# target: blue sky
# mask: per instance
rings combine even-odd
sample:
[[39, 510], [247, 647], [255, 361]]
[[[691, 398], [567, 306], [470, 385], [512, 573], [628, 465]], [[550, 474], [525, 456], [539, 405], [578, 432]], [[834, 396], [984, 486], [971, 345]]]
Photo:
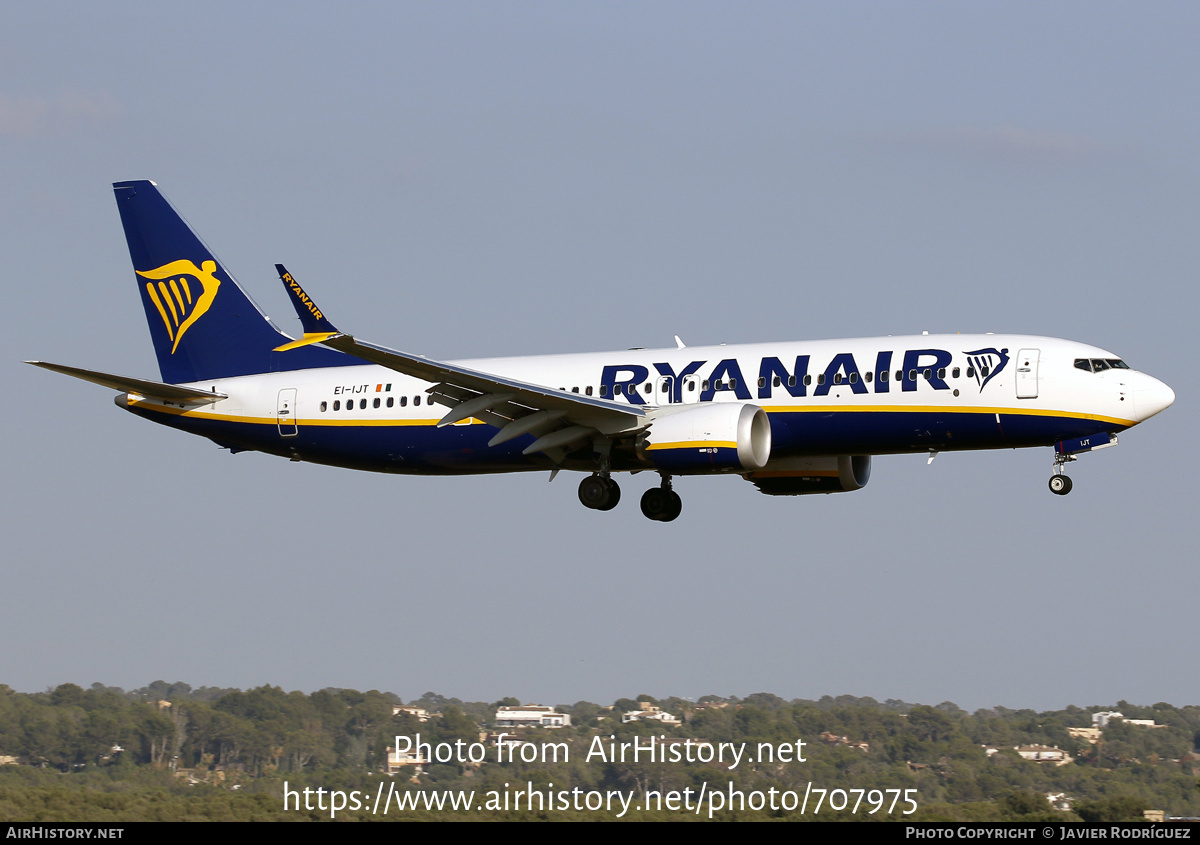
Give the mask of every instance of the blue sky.
[[[1196, 453], [1182, 445], [1196, 390], [1194, 317], [1200, 250], [1200, 124], [1194, 107], [1200, 12], [1194, 4], [1040, 3], [603, 3], [111, 4], [5, 4], [0, 32], [0, 245], [4, 259], [7, 484], [0, 682], [28, 691], [68, 682], [136, 687], [158, 678], [224, 686], [342, 687], [560, 703], [637, 695], [863, 695], [974, 707], [1200, 700], [1194, 671]], [[676, 332], [690, 344], [957, 331], [1040, 333], [1104, 346], [1176, 389], [1175, 407], [1073, 466], [1070, 497], [1049, 495], [1050, 450], [877, 458], [868, 488], [839, 496], [772, 499], [737, 479], [684, 479], [684, 516], [668, 526], [647, 522], [635, 509], [644, 475], [626, 482], [626, 503], [606, 515], [581, 508], [569, 475], [433, 479], [378, 476], [237, 454], [118, 412], [105, 390], [19, 364], [30, 357], [156, 379], [157, 373], [109, 183], [138, 177], [154, 179], [271, 316], [297, 329], [271, 265], [282, 260], [340, 326], [377, 343], [444, 359], [672, 345]]]

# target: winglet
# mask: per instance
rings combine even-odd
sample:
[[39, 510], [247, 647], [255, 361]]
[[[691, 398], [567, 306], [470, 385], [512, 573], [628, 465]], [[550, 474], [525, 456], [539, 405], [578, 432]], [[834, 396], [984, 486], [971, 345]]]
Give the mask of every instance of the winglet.
[[273, 351], [285, 351], [321, 342], [342, 334], [328, 321], [312, 299], [304, 291], [282, 264], [276, 264], [276, 269], [284, 285], [291, 297], [293, 305], [300, 320], [304, 331], [303, 337], [277, 347]]

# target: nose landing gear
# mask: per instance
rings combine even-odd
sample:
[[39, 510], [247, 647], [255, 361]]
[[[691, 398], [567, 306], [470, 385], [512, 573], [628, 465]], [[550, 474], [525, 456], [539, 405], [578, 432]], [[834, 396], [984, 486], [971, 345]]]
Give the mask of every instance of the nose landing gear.
[[651, 520], [666, 522], [672, 521], [680, 515], [682, 507], [681, 499], [678, 494], [674, 492], [671, 486], [670, 476], [664, 475], [660, 487], [647, 490], [641, 498], [640, 506], [643, 514]]
[[1048, 485], [1051, 492], [1057, 495], [1066, 495], [1071, 492], [1073, 485], [1071, 478], [1063, 473], [1063, 466], [1067, 463], [1077, 459], [1074, 455], [1056, 450], [1054, 458], [1054, 473], [1049, 480]]
[[1073, 483], [1069, 476], [1059, 473], [1052, 476], [1049, 481], [1049, 488], [1051, 492], [1060, 495], [1065, 495], [1069, 493], [1073, 487]]

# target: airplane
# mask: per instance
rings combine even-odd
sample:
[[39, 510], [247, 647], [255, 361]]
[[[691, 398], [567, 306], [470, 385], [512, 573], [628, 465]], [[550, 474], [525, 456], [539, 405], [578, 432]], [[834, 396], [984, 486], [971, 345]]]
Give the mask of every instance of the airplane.
[[283, 265], [275, 266], [304, 329], [300, 339], [284, 334], [255, 304], [150, 180], [114, 183], [113, 187], [162, 378], [161, 382], [36, 361], [28, 363], [121, 391], [114, 402], [138, 416], [210, 439], [233, 453], [254, 450], [299, 461], [397, 474], [446, 475], [533, 471], [583, 471], [577, 494], [583, 506], [610, 511], [622, 497], [614, 473], [656, 472], [661, 482], [642, 493], [641, 512], [653, 521], [671, 522], [683, 509], [673, 478], [702, 475], [739, 475], [769, 496], [855, 491], [867, 485], [874, 455], [941, 452], [1026, 447], [1054, 447], [1050, 491], [1065, 496], [1073, 487], [1063, 468], [1081, 454], [1117, 444], [1117, 435], [1168, 408], [1176, 398], [1171, 388], [1102, 348], [1060, 339], [1022, 335], [950, 334], [687, 347], [677, 335], [675, 348], [442, 362], [368, 343], [338, 329]]

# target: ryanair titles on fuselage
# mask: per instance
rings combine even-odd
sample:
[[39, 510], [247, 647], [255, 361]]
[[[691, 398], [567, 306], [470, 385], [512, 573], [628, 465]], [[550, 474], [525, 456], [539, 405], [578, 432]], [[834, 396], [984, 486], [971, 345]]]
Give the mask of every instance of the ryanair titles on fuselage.
[[[778, 389], [793, 397], [826, 396], [835, 386], [858, 394], [916, 391], [920, 379], [936, 390], [952, 390], [947, 377], [958, 378], [963, 373], [982, 390], [1010, 362], [1009, 348], [988, 347], [961, 352], [966, 358], [965, 366], [954, 366], [954, 353], [936, 348], [909, 349], [902, 352], [886, 350], [875, 353], [873, 362], [859, 361], [852, 352], [837, 352], [827, 361], [814, 361], [811, 355], [801, 353], [788, 362], [777, 356], [763, 356], [749, 379], [738, 358], [721, 359], [711, 364], [708, 359], [695, 360], [677, 370], [670, 362], [653, 363], [654, 374], [648, 366], [635, 363], [604, 365], [600, 381], [600, 397], [623, 397], [634, 404], [651, 404], [652, 397], [643, 395], [648, 383], [665, 377], [670, 402], [711, 401], [719, 391], [731, 391], [739, 400], [770, 399]], [[689, 388], [699, 391], [696, 400], [684, 395]], [[698, 383], [688, 387], [689, 377], [694, 377]]]

